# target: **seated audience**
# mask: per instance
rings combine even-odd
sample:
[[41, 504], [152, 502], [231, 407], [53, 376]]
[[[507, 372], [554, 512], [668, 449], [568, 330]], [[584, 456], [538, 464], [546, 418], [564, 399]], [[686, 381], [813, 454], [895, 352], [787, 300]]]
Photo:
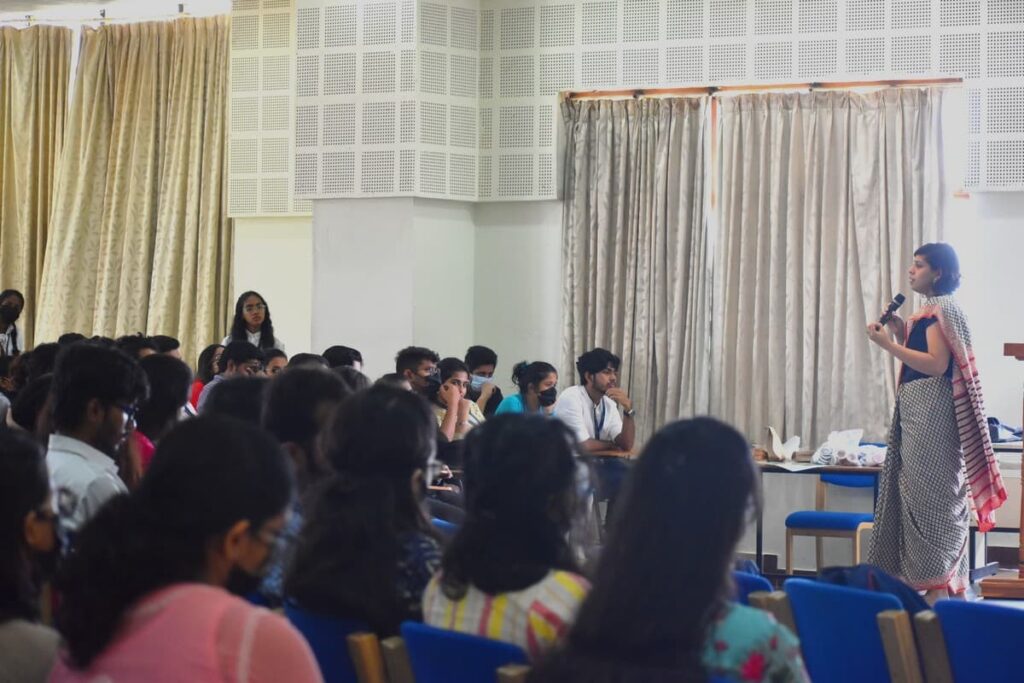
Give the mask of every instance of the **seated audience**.
[[158, 347], [151, 338], [144, 336], [141, 332], [134, 335], [128, 335], [120, 337], [115, 340], [116, 347], [136, 360], [140, 360], [146, 356], [158, 353]]
[[320, 355], [309, 353], [300, 353], [292, 356], [288, 363], [288, 368], [303, 367], [317, 367], [328, 368], [329, 366], [326, 360]]
[[233, 377], [213, 385], [204, 404], [203, 415], [230, 417], [255, 425], [260, 425], [265, 397], [270, 381], [267, 377], [262, 375], [250, 376], [241, 375]]
[[464, 398], [469, 382], [469, 372], [467, 366], [458, 358], [445, 358], [437, 364], [438, 373], [436, 379], [439, 383], [433, 382], [428, 394], [440, 431], [448, 441], [461, 440], [474, 427], [484, 422], [485, 418], [478, 405]]
[[430, 480], [436, 427], [427, 403], [416, 394], [378, 385], [344, 400], [322, 439], [326, 456], [336, 472], [318, 488], [300, 536], [290, 575], [286, 576], [285, 593], [303, 608], [320, 614], [365, 622], [369, 628], [381, 635], [396, 635], [402, 621], [422, 619], [421, 595], [428, 581], [440, 565], [441, 549], [423, 507], [426, 481]]
[[221, 354], [218, 365], [220, 372], [207, 382], [200, 393], [196, 407], [198, 412], [202, 413], [211, 390], [219, 383], [229, 378], [257, 375], [263, 373], [263, 353], [255, 346], [245, 341], [228, 343]]
[[60, 553], [56, 532], [56, 516], [49, 488], [49, 478], [41, 446], [29, 436], [18, 432], [2, 431], [0, 435], [0, 681], [14, 683], [30, 683], [46, 681], [57, 654], [59, 638], [55, 631], [39, 624], [39, 581], [49, 579]]
[[149, 397], [139, 405], [134, 435], [139, 451], [141, 471], [146, 471], [160, 441], [180, 420], [182, 407], [187, 403], [192, 379], [191, 369], [181, 360], [169, 355], [155, 354], [142, 359], [139, 364], [147, 378], [150, 389]]
[[272, 438], [259, 429], [230, 420], [202, 417], [182, 423], [163, 439], [138, 491], [110, 502], [81, 532], [75, 552], [67, 558], [55, 584], [63, 598], [55, 621], [66, 645], [50, 679], [54, 683], [97, 681], [262, 681], [317, 682], [322, 680], [308, 644], [284, 618], [235, 596], [248, 595], [257, 587], [284, 524], [292, 490], [292, 477], [285, 454]]
[[234, 316], [230, 333], [221, 343], [226, 346], [233, 342], [247, 342], [262, 350], [273, 348], [285, 350], [284, 344], [274, 336], [274, 330], [270, 314], [269, 308], [261, 295], [253, 291], [249, 291], [242, 294], [238, 299], [236, 303]]
[[376, 380], [375, 385], [392, 387], [407, 391], [412, 391], [412, 386], [408, 379], [403, 375], [398, 373], [387, 373]]
[[27, 372], [26, 379], [26, 383], [35, 380], [43, 375], [52, 373], [55, 369], [57, 358], [63, 348], [54, 343], [44, 343], [36, 346], [30, 353], [23, 354], [28, 357], [24, 360]]
[[193, 408], [197, 407], [200, 394], [207, 383], [220, 373], [219, 363], [225, 347], [216, 343], [206, 347], [200, 354], [197, 361], [195, 377], [190, 394], [190, 402]]
[[363, 359], [362, 354], [357, 350], [350, 347], [337, 345], [330, 347], [323, 352], [322, 356], [327, 362], [330, 368], [345, 367], [353, 367], [355, 370], [362, 371]]
[[69, 332], [59, 336], [56, 343], [61, 347], [70, 345], [81, 341], [85, 341], [87, 337], [81, 333]]
[[53, 433], [50, 437], [46, 459], [58, 505], [61, 527], [71, 536], [112, 497], [127, 492], [126, 484], [118, 474], [117, 454], [122, 444], [132, 431], [138, 404], [146, 400], [148, 393], [148, 380], [135, 360], [118, 350], [80, 342], [64, 348], [58, 359], [51, 386]]
[[16, 356], [21, 353], [21, 347], [22, 343], [16, 323], [24, 308], [25, 302], [24, 296], [18, 290], [8, 289], [0, 292], [0, 355], [11, 356]]
[[269, 349], [264, 352], [264, 366], [266, 375], [272, 377], [276, 375], [289, 364], [288, 358], [284, 351], [276, 349]]
[[268, 387], [262, 418], [263, 427], [276, 438], [290, 457], [294, 466], [297, 494], [292, 503], [289, 520], [279, 537], [276, 550], [259, 592], [273, 608], [283, 603], [283, 577], [294, 556], [298, 535], [303, 525], [310, 490], [327, 476], [330, 471], [319, 437], [343, 399], [353, 393], [335, 373], [313, 367], [301, 367], [284, 370]]
[[332, 372], [338, 376], [342, 380], [352, 393], [369, 388], [371, 385], [370, 379], [360, 371], [352, 366], [339, 366], [332, 368]]
[[6, 421], [7, 414], [10, 408], [11, 398], [14, 394], [14, 384], [11, 375], [11, 364], [15, 357], [0, 355], [0, 425]]
[[566, 538], [581, 508], [577, 487], [577, 467], [573, 434], [561, 422], [533, 416], [506, 416], [491, 419], [467, 438], [465, 474], [466, 517], [444, 555], [441, 572], [428, 584], [423, 601], [424, 621], [432, 625], [513, 643], [535, 658], [564, 637], [590, 584], [581, 576]]
[[553, 414], [557, 396], [557, 383], [558, 377], [556, 369], [548, 363], [541, 361], [530, 363], [524, 361], [514, 366], [512, 379], [519, 389], [518, 393], [505, 398], [497, 408], [496, 414], [513, 413], [525, 413], [549, 415]]
[[426, 398], [428, 389], [431, 385], [430, 379], [436, 376], [437, 372], [436, 366], [440, 359], [437, 353], [429, 349], [421, 347], [410, 346], [399, 351], [395, 358], [396, 368], [396, 373], [404, 377], [409, 383], [413, 390]]
[[[635, 411], [631, 400], [617, 382], [620, 359], [606, 349], [596, 348], [581, 355], [576, 362], [581, 385], [569, 387], [559, 394], [554, 413], [572, 429], [585, 452], [612, 450], [630, 451], [633, 447], [635, 434]], [[629, 464], [621, 458], [599, 456], [587, 459], [595, 471], [598, 499], [608, 499], [608, 513], [609, 517]], [[618, 409], [621, 405], [623, 412], [620, 417]]]
[[713, 675], [737, 681], [804, 682], [808, 680], [795, 636], [766, 612], [731, 602], [731, 574], [736, 548], [759, 501], [757, 478], [748, 443], [734, 428], [710, 418], [697, 418], [667, 425], [648, 442], [629, 479], [596, 570], [592, 588], [581, 608], [564, 647], [532, 672], [530, 680], [539, 683], [590, 683], [702, 681]]
[[50, 393], [53, 378], [53, 374], [46, 374], [33, 381], [18, 393], [7, 416], [7, 426], [12, 429], [26, 432], [45, 447], [49, 440], [52, 429], [52, 397]]
[[173, 337], [165, 335], [156, 335], [150, 338], [156, 349], [159, 354], [170, 356], [179, 360], [183, 360], [180, 349], [180, 341]]
[[497, 363], [497, 354], [491, 349], [484, 346], [471, 346], [466, 353], [464, 361], [470, 372], [470, 384], [466, 394], [467, 399], [477, 404], [484, 416], [489, 417], [494, 414], [504, 398], [501, 391], [493, 381]]

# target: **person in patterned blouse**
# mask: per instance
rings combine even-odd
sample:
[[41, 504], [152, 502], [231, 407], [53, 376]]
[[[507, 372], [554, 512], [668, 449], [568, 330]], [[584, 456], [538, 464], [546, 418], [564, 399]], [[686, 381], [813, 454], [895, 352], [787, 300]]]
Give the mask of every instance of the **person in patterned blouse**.
[[731, 601], [733, 555], [760, 497], [750, 447], [735, 429], [710, 417], [670, 423], [651, 438], [637, 462], [611, 522], [608, 541], [599, 562], [590, 591], [568, 635], [566, 646], [532, 669], [530, 683], [697, 682], [716, 675], [738, 682], [804, 683], [809, 681], [795, 636], [767, 613]]

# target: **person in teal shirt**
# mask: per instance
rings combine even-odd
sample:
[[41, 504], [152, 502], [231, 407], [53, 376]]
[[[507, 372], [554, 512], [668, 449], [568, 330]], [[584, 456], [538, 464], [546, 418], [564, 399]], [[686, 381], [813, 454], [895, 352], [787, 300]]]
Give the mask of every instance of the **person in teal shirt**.
[[523, 361], [514, 366], [512, 379], [519, 389], [518, 393], [504, 398], [496, 410], [496, 414], [513, 413], [522, 413], [552, 415], [557, 397], [557, 371], [551, 364], [541, 361], [530, 363]]

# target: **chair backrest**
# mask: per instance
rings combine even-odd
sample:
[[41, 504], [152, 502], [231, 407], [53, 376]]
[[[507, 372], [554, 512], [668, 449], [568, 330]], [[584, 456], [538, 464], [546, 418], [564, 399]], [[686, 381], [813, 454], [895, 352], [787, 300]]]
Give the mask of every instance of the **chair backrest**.
[[456, 524], [439, 518], [431, 518], [431, 523], [435, 530], [447, 539], [453, 538], [458, 528]]
[[1018, 651], [1024, 631], [1024, 610], [989, 604], [956, 600], [942, 600], [935, 604], [934, 610], [938, 616], [945, 642], [950, 666], [955, 681], [998, 681], [1021, 680], [1021, 666]]
[[745, 605], [749, 604], [748, 597], [750, 593], [761, 591], [771, 592], [773, 588], [770, 582], [762, 576], [757, 575], [744, 572], [734, 571], [732, 575], [736, 589], [736, 601]]
[[812, 680], [833, 683], [857, 683], [867, 681], [880, 683], [891, 680], [882, 640], [877, 621], [877, 614], [887, 610], [899, 610], [903, 607], [895, 596], [800, 579], [790, 579], [783, 584], [789, 600], [808, 672]]
[[347, 637], [351, 634], [370, 630], [366, 624], [360, 621], [334, 618], [309, 612], [288, 601], [285, 606], [285, 615], [295, 628], [300, 631], [310, 645], [326, 683], [357, 683], [357, 674], [347, 646]]
[[841, 473], [832, 473], [830, 474], [822, 474], [820, 477], [822, 482], [835, 486], [851, 488], [871, 488], [875, 486], [877, 475], [873, 474]]
[[478, 683], [496, 680], [496, 672], [500, 667], [510, 664], [526, 664], [528, 660], [522, 648], [508, 643], [437, 628], [414, 622], [404, 622], [401, 627], [402, 635], [408, 653], [416, 683]]

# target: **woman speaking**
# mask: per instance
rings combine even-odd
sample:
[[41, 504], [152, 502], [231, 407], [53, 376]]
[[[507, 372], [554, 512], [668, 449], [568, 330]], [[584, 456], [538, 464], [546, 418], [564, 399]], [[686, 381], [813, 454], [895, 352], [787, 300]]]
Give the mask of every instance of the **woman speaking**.
[[970, 511], [967, 494], [969, 488], [982, 532], [994, 526], [994, 512], [1007, 498], [993, 453], [966, 319], [952, 295], [961, 282], [957, 253], [946, 243], [923, 244], [915, 253], [909, 272], [910, 289], [924, 297], [923, 306], [905, 323], [894, 315], [887, 326], [874, 321], [866, 327], [869, 339], [902, 362], [895, 408], [888, 438], [886, 459], [881, 477], [869, 561], [924, 592], [929, 602], [961, 593], [970, 585], [967, 546]]

